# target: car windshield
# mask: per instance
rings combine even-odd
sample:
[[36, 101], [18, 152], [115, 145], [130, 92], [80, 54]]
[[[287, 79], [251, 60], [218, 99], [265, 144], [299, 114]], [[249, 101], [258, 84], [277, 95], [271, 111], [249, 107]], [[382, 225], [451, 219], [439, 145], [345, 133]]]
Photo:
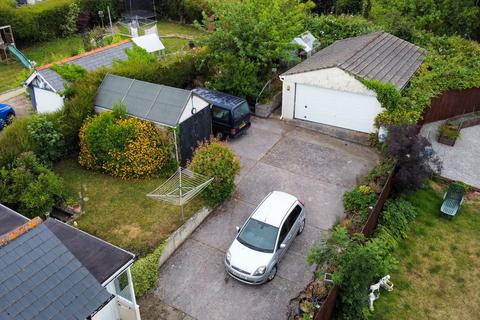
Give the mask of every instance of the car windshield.
[[254, 219], [250, 219], [240, 233], [237, 238], [238, 241], [244, 245], [254, 250], [271, 253], [274, 251], [275, 245], [276, 240], [278, 232], [278, 228]]
[[233, 112], [234, 119], [236, 119], [237, 120], [242, 118], [250, 113], [249, 107], [246, 101], [244, 103], [234, 109]]

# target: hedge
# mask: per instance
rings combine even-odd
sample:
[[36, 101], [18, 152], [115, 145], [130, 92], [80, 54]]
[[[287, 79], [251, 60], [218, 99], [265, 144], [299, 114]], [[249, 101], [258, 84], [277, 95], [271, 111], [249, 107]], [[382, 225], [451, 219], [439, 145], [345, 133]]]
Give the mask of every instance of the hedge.
[[48, 0], [34, 5], [24, 6], [17, 8], [14, 1], [0, 1], [0, 20], [3, 24], [7, 24], [11, 25], [16, 40], [23, 42], [30, 42], [50, 40], [57, 37], [64, 37], [76, 32], [76, 21], [80, 8], [75, 0]]
[[81, 11], [87, 12], [90, 17], [90, 24], [100, 24], [100, 19], [97, 12], [102, 9], [105, 13], [104, 23], [108, 22], [107, 10], [107, 6], [110, 6], [112, 17], [115, 20], [118, 16], [118, 12], [122, 9], [123, 1], [119, 0], [50, 0], [41, 2], [34, 5], [22, 6], [17, 8], [14, 1], [4, 0], [0, 0], [0, 21], [4, 24], [11, 24], [15, 39], [19, 42], [32, 42], [52, 40], [53, 38], [69, 36], [77, 31], [76, 25], [78, 16]]
[[142, 296], [150, 289], [155, 286], [156, 282], [158, 278], [158, 264], [159, 260], [164, 248], [165, 244], [161, 244], [155, 251], [142, 258], [138, 259], [133, 265], [131, 269], [135, 292], [135, 296], [138, 298]]

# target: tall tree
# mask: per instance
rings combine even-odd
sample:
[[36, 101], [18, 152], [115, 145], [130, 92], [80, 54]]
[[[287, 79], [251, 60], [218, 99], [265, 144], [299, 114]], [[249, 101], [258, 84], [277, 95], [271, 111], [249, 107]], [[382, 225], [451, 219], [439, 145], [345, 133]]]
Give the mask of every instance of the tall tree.
[[[270, 73], [270, 69], [283, 59], [288, 59], [296, 47], [292, 42], [293, 38], [304, 31], [304, 26], [308, 10], [314, 6], [311, 1], [300, 3], [296, 0], [234, 0], [232, 1], [215, 1], [212, 6], [215, 19], [215, 31], [203, 40], [209, 49], [209, 64], [213, 70], [213, 80], [209, 83], [215, 83], [215, 89], [221, 90], [230, 87], [235, 87], [232, 81], [242, 81], [241, 85], [244, 96], [252, 98], [252, 93], [258, 90], [262, 82]], [[253, 81], [250, 85], [241, 80], [253, 76], [259, 81]], [[208, 21], [204, 21], [207, 26]]]

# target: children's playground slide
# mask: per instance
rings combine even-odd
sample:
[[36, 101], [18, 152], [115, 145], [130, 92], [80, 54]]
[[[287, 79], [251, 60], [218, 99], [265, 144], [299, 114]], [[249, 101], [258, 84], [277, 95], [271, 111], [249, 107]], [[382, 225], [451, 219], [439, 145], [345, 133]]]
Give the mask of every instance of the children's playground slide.
[[19, 50], [18, 50], [14, 44], [10, 44], [9, 46], [8, 44], [8, 49], [11, 54], [26, 68], [32, 69], [34, 67], [33, 66], [30, 60]]

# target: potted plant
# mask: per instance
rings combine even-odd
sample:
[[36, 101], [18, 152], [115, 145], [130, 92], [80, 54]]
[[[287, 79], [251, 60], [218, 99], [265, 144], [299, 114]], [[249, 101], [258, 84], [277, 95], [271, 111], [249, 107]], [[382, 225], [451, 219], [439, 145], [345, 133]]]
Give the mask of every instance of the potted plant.
[[446, 123], [440, 126], [438, 130], [438, 142], [446, 145], [453, 146], [454, 146], [456, 140], [460, 135], [460, 130], [457, 126], [453, 126]]

